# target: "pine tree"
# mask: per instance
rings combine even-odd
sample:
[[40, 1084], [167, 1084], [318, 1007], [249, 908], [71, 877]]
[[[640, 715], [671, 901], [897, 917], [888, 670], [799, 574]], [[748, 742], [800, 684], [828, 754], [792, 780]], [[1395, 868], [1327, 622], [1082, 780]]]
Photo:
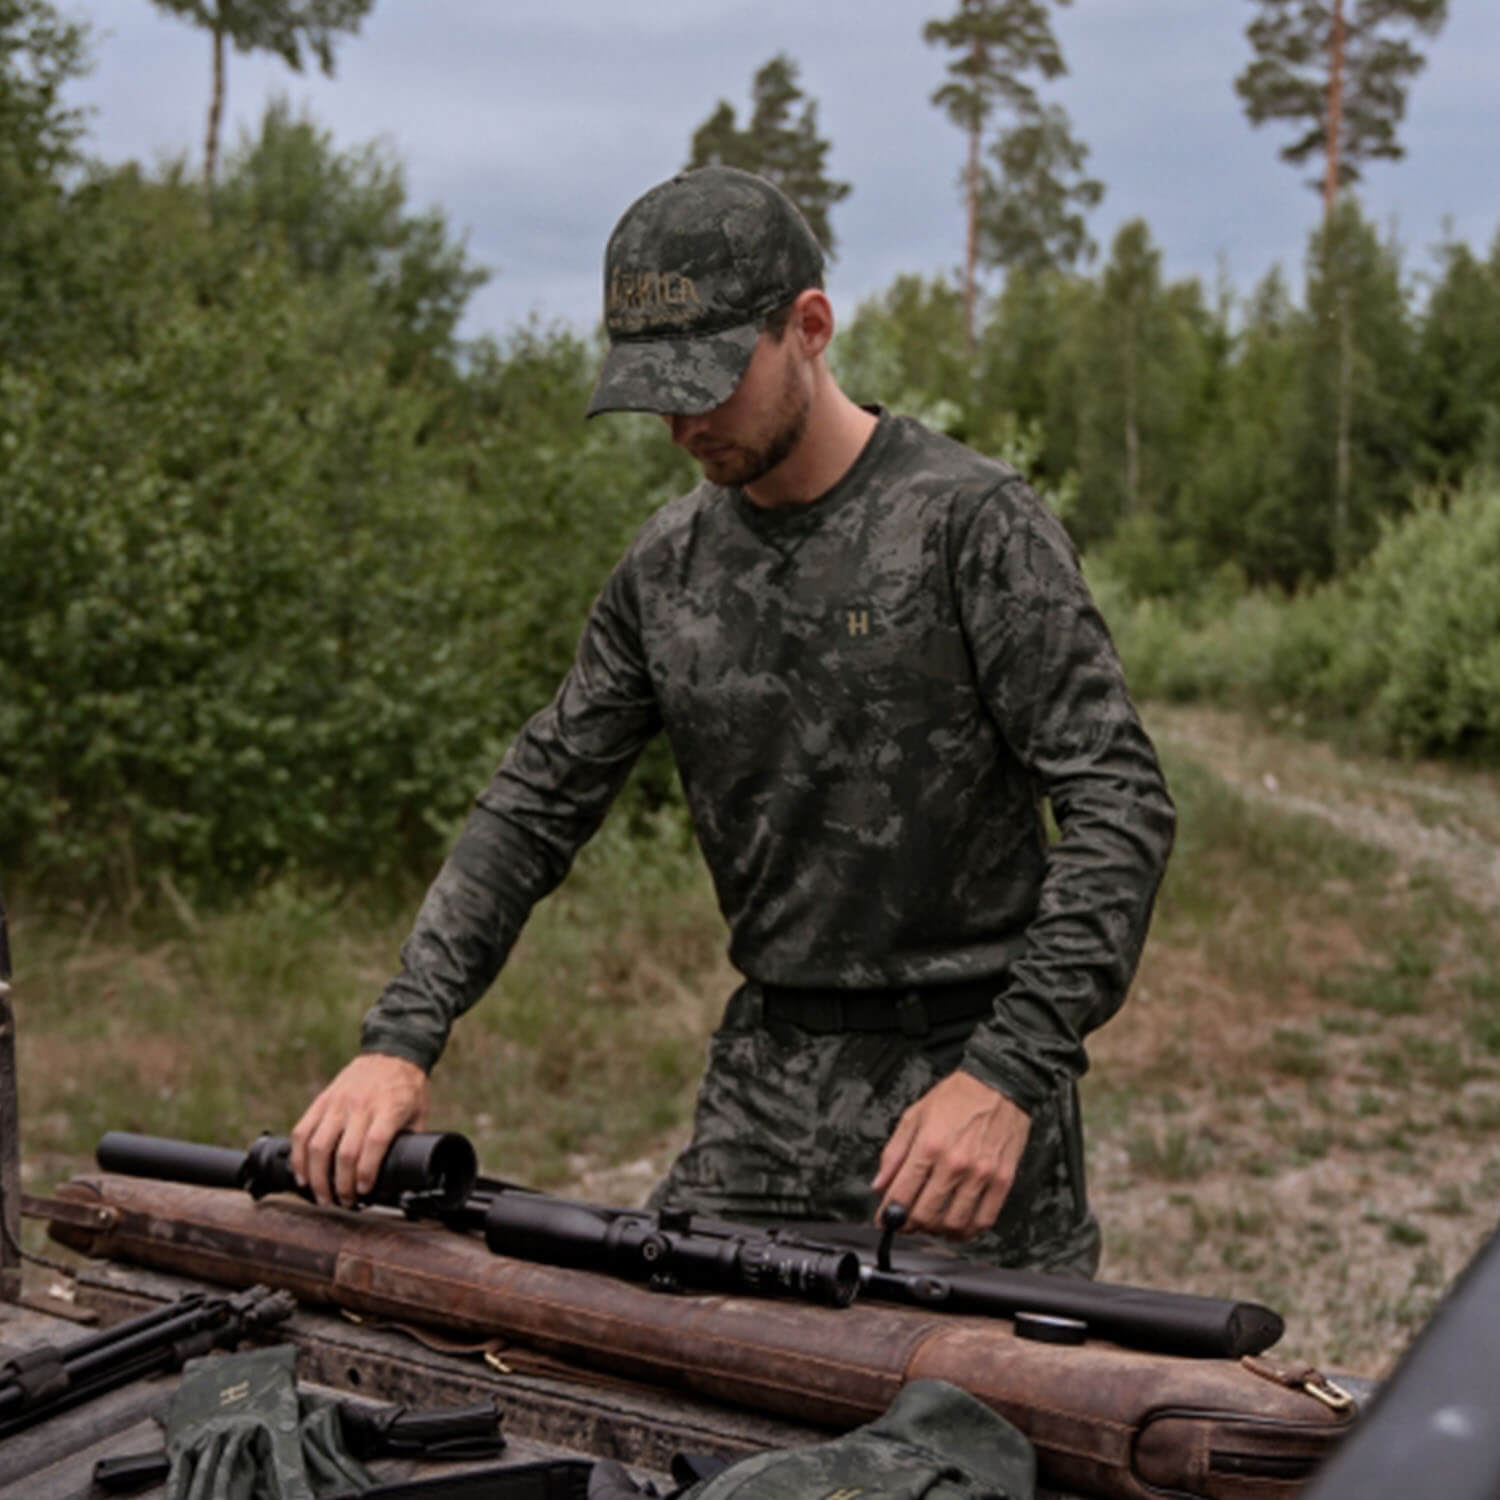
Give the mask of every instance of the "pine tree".
[[1484, 462], [1495, 439], [1500, 436], [1500, 275], [1462, 243], [1453, 242], [1442, 247], [1443, 271], [1426, 305], [1418, 347], [1424, 475], [1455, 486], [1469, 470]]
[[1105, 192], [1102, 182], [1082, 175], [1088, 149], [1073, 137], [1065, 111], [1054, 105], [1039, 106], [996, 140], [990, 152], [1000, 171], [983, 184], [980, 205], [980, 258], [987, 264], [1028, 272], [1067, 267], [1093, 254], [1095, 247], [1087, 231], [1084, 210], [1096, 206]]
[[1141, 506], [1141, 476], [1140, 437], [1146, 350], [1156, 305], [1161, 295], [1161, 253], [1153, 244], [1145, 221], [1137, 219], [1126, 224], [1118, 233], [1102, 277], [1101, 292], [1111, 341], [1119, 358], [1120, 430], [1125, 511], [1127, 516], [1138, 514]]
[[1052, 376], [1060, 347], [1067, 334], [1069, 288], [1064, 277], [1050, 269], [1035, 271], [1018, 268], [1009, 275], [992, 305], [980, 339], [977, 385], [985, 401], [1027, 423], [1040, 423], [1050, 441], [1054, 435], [1051, 423]]
[[1308, 450], [1299, 459], [1302, 472], [1316, 480], [1310, 500], [1318, 493], [1333, 495], [1333, 507], [1325, 528], [1325, 550], [1320, 569], [1344, 570], [1373, 545], [1381, 516], [1394, 514], [1406, 503], [1414, 454], [1413, 412], [1414, 342], [1397, 247], [1383, 242], [1350, 196], [1314, 234], [1308, 253], [1307, 310], [1311, 334], [1302, 406], [1311, 422]]
[[1187, 529], [1206, 573], [1230, 565], [1252, 584], [1289, 586], [1317, 571], [1325, 538], [1317, 520], [1316, 494], [1309, 496], [1308, 477], [1299, 470], [1300, 442], [1306, 423], [1303, 375], [1308, 363], [1308, 320], [1296, 306], [1279, 265], [1264, 277], [1245, 301], [1221, 399], [1200, 431], [1193, 461], [1194, 503], [1186, 517]]
[[[973, 344], [978, 264], [1029, 270], [1070, 265], [1091, 248], [1079, 209], [1095, 206], [1104, 191], [1102, 185], [1081, 175], [1087, 149], [1075, 140], [1065, 112], [1043, 103], [1031, 78], [1055, 79], [1067, 69], [1051, 26], [1047, 0], [962, 0], [949, 19], [928, 21], [922, 33], [926, 42], [953, 50], [948, 79], [931, 97], [967, 135], [967, 161], [961, 177], [967, 220], [964, 283], [967, 330]], [[1002, 179], [983, 164], [985, 136], [998, 110], [1009, 122], [989, 149]]]
[[1320, 153], [1323, 159], [1322, 177], [1312, 183], [1323, 195], [1323, 220], [1316, 283], [1332, 292], [1325, 314], [1333, 331], [1337, 398], [1332, 412], [1333, 450], [1330, 540], [1335, 567], [1344, 565], [1352, 538], [1350, 491], [1357, 377], [1353, 364], [1359, 339], [1350, 289], [1359, 267], [1336, 263], [1363, 244], [1361, 237], [1339, 227], [1341, 189], [1360, 180], [1364, 165], [1375, 159], [1396, 160], [1404, 154], [1396, 133], [1404, 114], [1409, 83], [1426, 62], [1399, 30], [1435, 37], [1447, 19], [1447, 0], [1251, 0], [1259, 12], [1246, 31], [1256, 56], [1235, 83], [1252, 125], [1280, 119], [1302, 124], [1302, 135], [1280, 151], [1283, 159], [1297, 165]]
[[1122, 226], [1112, 243], [1109, 258], [1097, 280], [1078, 283], [1086, 289], [1057, 360], [1058, 374], [1065, 374], [1075, 414], [1080, 495], [1072, 519], [1081, 544], [1108, 539], [1129, 528], [1140, 540], [1164, 535], [1176, 524], [1179, 505], [1192, 480], [1189, 456], [1201, 420], [1201, 393], [1213, 371], [1216, 343], [1214, 323], [1197, 280], [1168, 284], [1162, 276], [1162, 256], [1145, 222], [1137, 218]]
[[1250, 0], [1260, 12], [1246, 30], [1255, 56], [1235, 82], [1250, 121], [1257, 126], [1275, 120], [1301, 124], [1303, 133], [1280, 152], [1293, 165], [1321, 154], [1324, 171], [1312, 185], [1322, 188], [1325, 217], [1332, 215], [1340, 189], [1360, 180], [1364, 164], [1375, 159], [1398, 159], [1404, 154], [1396, 133], [1404, 114], [1409, 83], [1426, 63], [1424, 58], [1399, 31], [1405, 29], [1434, 38], [1447, 19], [1447, 0]]
[[755, 74], [752, 84], [752, 113], [745, 129], [739, 129], [735, 108], [723, 99], [693, 135], [687, 166], [726, 165], [752, 172], [776, 184], [797, 206], [831, 258], [836, 244], [829, 217], [832, 207], [849, 196], [852, 186], [828, 177], [825, 162], [831, 143], [818, 134], [817, 106], [798, 85], [798, 66], [786, 53], [778, 53]]
[[216, 172], [220, 128], [226, 87], [224, 49], [226, 39], [242, 52], [261, 50], [276, 53], [293, 71], [302, 71], [304, 48], [313, 55], [325, 75], [332, 76], [334, 65], [333, 39], [340, 32], [356, 32], [375, 0], [152, 0], [160, 8], [208, 30], [212, 37], [213, 81], [205, 140], [205, 180], [212, 187]]

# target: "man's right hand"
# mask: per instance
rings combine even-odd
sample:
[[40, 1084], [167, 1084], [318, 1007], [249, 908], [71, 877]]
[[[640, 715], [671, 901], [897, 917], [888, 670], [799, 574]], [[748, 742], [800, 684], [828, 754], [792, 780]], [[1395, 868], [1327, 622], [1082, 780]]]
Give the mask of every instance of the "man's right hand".
[[291, 1132], [291, 1165], [299, 1185], [309, 1187], [319, 1204], [341, 1203], [350, 1206], [373, 1189], [379, 1168], [396, 1133], [424, 1127], [428, 1106], [428, 1080], [425, 1071], [414, 1063], [393, 1056], [370, 1053], [355, 1057], [320, 1093]]

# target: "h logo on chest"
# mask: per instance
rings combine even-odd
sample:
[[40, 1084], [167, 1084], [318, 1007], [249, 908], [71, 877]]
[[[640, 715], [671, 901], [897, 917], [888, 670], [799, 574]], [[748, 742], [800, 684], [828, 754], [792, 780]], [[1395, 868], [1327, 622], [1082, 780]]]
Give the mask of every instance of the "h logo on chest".
[[870, 635], [870, 614], [868, 609], [860, 608], [851, 608], [846, 611], [847, 634], [852, 638]]

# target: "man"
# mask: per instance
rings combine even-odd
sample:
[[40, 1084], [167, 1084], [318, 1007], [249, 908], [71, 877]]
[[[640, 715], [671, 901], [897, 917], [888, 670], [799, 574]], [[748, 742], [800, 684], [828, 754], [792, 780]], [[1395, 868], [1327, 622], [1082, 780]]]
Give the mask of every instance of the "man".
[[[666, 729], [744, 979], [712, 1044], [692, 1139], [654, 1198], [739, 1217], [866, 1218], [889, 1202], [907, 1206], [911, 1228], [959, 1238], [998, 1263], [1093, 1274], [1100, 1245], [1085, 1195], [1075, 1080], [1087, 1064], [1081, 1037], [1118, 1008], [1133, 973], [1173, 833], [1173, 806], [1064, 532], [1015, 473], [905, 419], [857, 406], [840, 391], [823, 360], [834, 326], [817, 243], [794, 206], [766, 181], [729, 168], [702, 168], [657, 186], [626, 211], [606, 249], [605, 305], [610, 347], [589, 410], [656, 410], [703, 470], [704, 482], [648, 520], [598, 598], [559, 694], [517, 737], [424, 902], [397, 976], [365, 1019], [361, 1054], [317, 1098], [294, 1132], [294, 1167], [324, 1200], [367, 1188], [393, 1132], [423, 1120], [429, 1071], [455, 1018], [491, 984], [534, 903], [562, 878], [650, 736]], [[1062, 835], [1049, 849], [1041, 807], [1046, 794]]]

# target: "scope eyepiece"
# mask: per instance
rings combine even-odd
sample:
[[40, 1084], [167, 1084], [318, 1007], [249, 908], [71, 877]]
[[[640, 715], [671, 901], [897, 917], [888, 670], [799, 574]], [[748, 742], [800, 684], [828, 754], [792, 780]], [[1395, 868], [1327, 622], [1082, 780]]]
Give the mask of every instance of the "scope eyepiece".
[[477, 1157], [473, 1145], [465, 1136], [454, 1132], [407, 1132], [395, 1137], [381, 1166], [371, 1197], [372, 1202], [396, 1205], [407, 1195], [421, 1195], [425, 1201], [444, 1208], [459, 1207], [472, 1192], [478, 1173]]

